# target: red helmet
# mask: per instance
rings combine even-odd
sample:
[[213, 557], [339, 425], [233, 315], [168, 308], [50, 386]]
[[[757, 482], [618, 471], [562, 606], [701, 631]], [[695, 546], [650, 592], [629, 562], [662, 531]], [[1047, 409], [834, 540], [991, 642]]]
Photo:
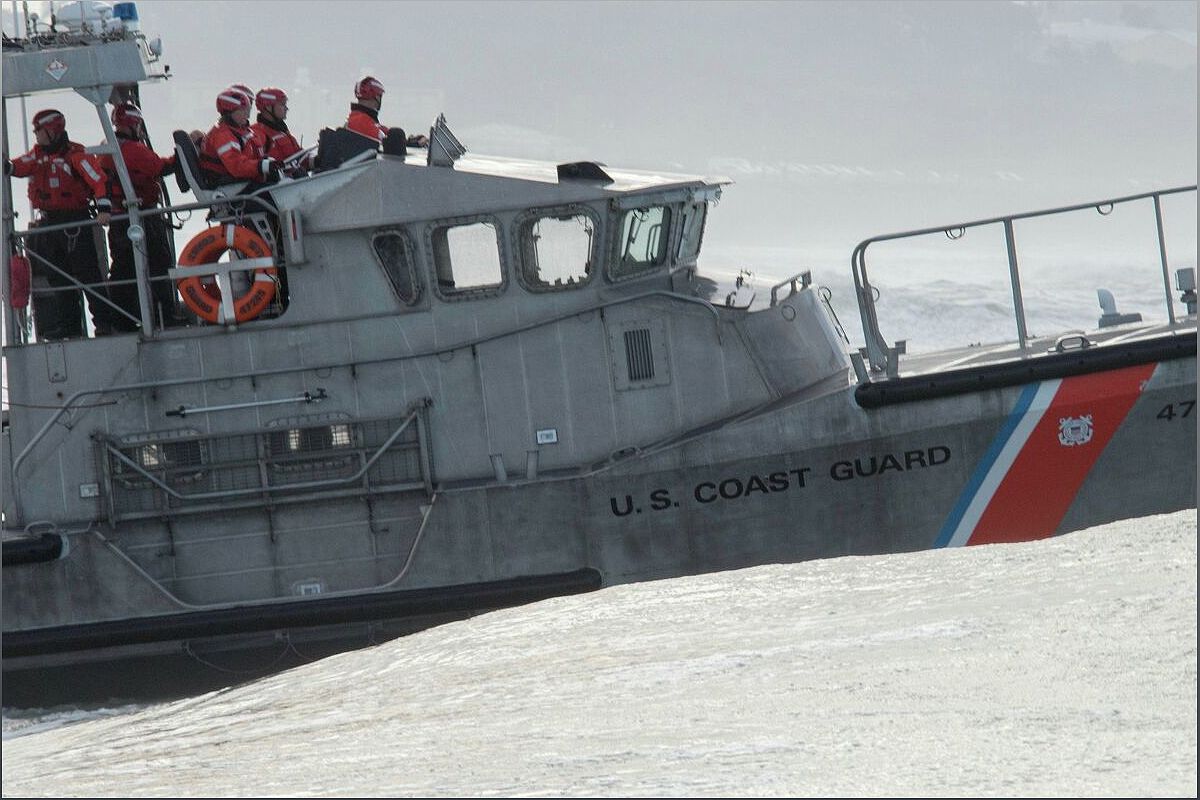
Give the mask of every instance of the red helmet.
[[382, 82], [372, 77], [368, 76], [359, 80], [355, 86], [355, 97], [360, 100], [367, 99], [381, 99], [384, 93], [384, 88]]
[[216, 98], [216, 108], [220, 114], [227, 114], [242, 108], [249, 110], [252, 101], [250, 97], [236, 88], [231, 86], [222, 91]]
[[47, 109], [38, 112], [33, 118], [32, 122], [32, 126], [35, 133], [42, 130], [46, 130], [52, 138], [55, 138], [65, 131], [65, 117], [60, 111], [53, 109]]
[[111, 120], [113, 125], [118, 128], [133, 130], [139, 125], [144, 123], [144, 118], [142, 112], [133, 103], [123, 103], [114, 107], [111, 116]]
[[273, 87], [267, 87], [259, 91], [255, 98], [255, 103], [258, 110], [262, 112], [270, 112], [272, 107], [278, 103], [286, 103], [288, 98], [285, 92], [281, 89]]
[[254, 92], [247, 86], [243, 84], [232, 84], [229, 88], [245, 96], [247, 108], [254, 105]]

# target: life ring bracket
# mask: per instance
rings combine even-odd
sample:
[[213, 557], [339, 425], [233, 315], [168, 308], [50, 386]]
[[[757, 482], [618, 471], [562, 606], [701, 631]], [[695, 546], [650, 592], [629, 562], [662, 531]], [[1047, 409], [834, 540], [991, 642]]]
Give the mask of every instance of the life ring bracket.
[[[258, 233], [244, 226], [228, 224], [209, 228], [193, 237], [180, 253], [179, 267], [196, 269], [198, 273], [187, 275], [177, 280], [177, 286], [186, 305], [203, 320], [217, 324], [248, 321], [257, 318], [270, 304], [277, 292], [278, 270], [269, 245]], [[228, 285], [228, 275], [233, 272], [252, 271], [253, 277], [249, 289], [227, 302], [218, 284]], [[236, 259], [224, 264], [217, 260], [226, 252], [231, 252]]]

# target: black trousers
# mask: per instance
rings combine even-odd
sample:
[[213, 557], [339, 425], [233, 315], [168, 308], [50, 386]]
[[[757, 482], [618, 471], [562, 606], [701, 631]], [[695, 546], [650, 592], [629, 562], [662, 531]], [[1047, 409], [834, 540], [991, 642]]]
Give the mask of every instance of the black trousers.
[[[152, 320], [162, 320], [167, 326], [177, 323], [177, 303], [174, 283], [169, 280], [152, 280], [167, 277], [167, 270], [174, 266], [171, 244], [171, 230], [161, 213], [141, 217], [140, 223], [145, 233], [145, 243], [151, 290]], [[126, 219], [111, 221], [108, 234], [111, 269], [108, 276], [110, 281], [133, 281], [136, 277], [133, 245], [128, 236], [130, 221]], [[140, 329], [140, 308], [137, 284], [132, 282], [109, 285], [110, 298], [134, 320], [115, 313], [113, 327], [119, 331], [130, 332]]]
[[[30, 260], [36, 291], [33, 297], [33, 311], [38, 340], [46, 340], [84, 337], [85, 332], [83, 292], [66, 277], [48, 266], [43, 260], [48, 261], [79, 282], [91, 285], [92, 291], [107, 297], [96, 241], [97, 228], [89, 223], [74, 228], [35, 234], [27, 238], [26, 247], [31, 255]], [[113, 312], [103, 301], [89, 294], [87, 303], [94, 326], [101, 332], [111, 329]], [[91, 223], [91, 215], [87, 210], [43, 212], [40, 225], [55, 225], [75, 221]]]

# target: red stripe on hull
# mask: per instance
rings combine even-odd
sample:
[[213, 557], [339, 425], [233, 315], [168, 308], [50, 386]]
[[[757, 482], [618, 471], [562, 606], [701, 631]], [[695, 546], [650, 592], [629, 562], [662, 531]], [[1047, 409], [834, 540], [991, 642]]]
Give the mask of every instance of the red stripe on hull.
[[[1057, 530], [1088, 474], [1140, 395], [1145, 382], [1154, 371], [1156, 363], [1112, 371], [1066, 378], [1001, 483], [970, 538], [968, 545], [1036, 540], [1049, 537]], [[1065, 419], [1091, 415], [1091, 439], [1068, 447], [1060, 442], [1060, 427]]]

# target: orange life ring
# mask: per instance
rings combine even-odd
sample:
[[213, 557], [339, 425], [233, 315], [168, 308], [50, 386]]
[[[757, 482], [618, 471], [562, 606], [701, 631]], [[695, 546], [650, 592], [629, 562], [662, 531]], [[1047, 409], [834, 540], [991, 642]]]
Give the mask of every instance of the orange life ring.
[[[272, 258], [271, 248], [257, 233], [246, 227], [228, 224], [208, 228], [191, 239], [180, 254], [179, 263], [180, 267], [213, 264], [227, 251], [234, 250], [242, 259]], [[221, 321], [221, 294], [213, 275], [186, 277], [177, 281], [177, 286], [186, 305], [201, 318], [214, 324]], [[277, 269], [274, 265], [255, 267], [251, 289], [234, 299], [234, 314], [236, 322], [245, 322], [258, 317], [275, 296]]]

